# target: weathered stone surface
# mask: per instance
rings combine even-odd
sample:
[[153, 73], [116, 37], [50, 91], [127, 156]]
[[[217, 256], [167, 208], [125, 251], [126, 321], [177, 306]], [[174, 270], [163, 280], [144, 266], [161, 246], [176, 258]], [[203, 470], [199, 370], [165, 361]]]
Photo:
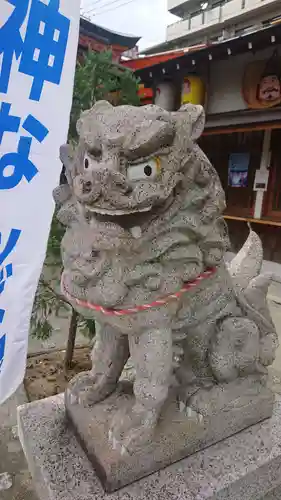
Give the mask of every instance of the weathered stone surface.
[[6, 473], [0, 473], [0, 491], [7, 490], [11, 488], [13, 484], [12, 480], [12, 476], [10, 474]]
[[[96, 433], [106, 433], [112, 446], [124, 456], [143, 455], [131, 472], [119, 473], [122, 463], [113, 460], [106, 450], [110, 445], [103, 440], [102, 456], [95, 452], [97, 462], [107, 478], [105, 484], [112, 488], [145, 474], [177, 459], [269, 415], [272, 407], [272, 397], [267, 392], [259, 413], [259, 398], [263, 397], [262, 381], [274, 359], [278, 340], [265, 298], [271, 277], [260, 274], [263, 254], [260, 238], [252, 230], [244, 247], [227, 268], [223, 255], [230, 244], [223, 216], [225, 201], [224, 193], [217, 173], [196, 143], [204, 128], [204, 111], [201, 106], [185, 105], [177, 112], [169, 112], [156, 106], [135, 107], [127, 106], [114, 107], [106, 102], [97, 102], [90, 110], [83, 112], [77, 125], [79, 140], [75, 152], [64, 146], [61, 150], [68, 184], [57, 188], [54, 194], [58, 207], [58, 218], [67, 227], [62, 242], [63, 272], [61, 289], [75, 309], [101, 324], [92, 354], [92, 367], [89, 372], [77, 375], [70, 383], [66, 392], [67, 406], [72, 417], [71, 405], [76, 405], [75, 426], [80, 433], [79, 417], [83, 419], [83, 407], [98, 405], [114, 392], [129, 356], [133, 362], [135, 375], [132, 403], [127, 407], [122, 397], [109, 413], [108, 419], [99, 414]], [[173, 424], [174, 414], [168, 415], [161, 431], [161, 414], [172, 404], [174, 391], [179, 405], [198, 413], [201, 419], [190, 433], [188, 420], [179, 431]], [[160, 452], [152, 462], [145, 457], [148, 446]], [[87, 451], [92, 454], [97, 442], [87, 443]], [[85, 439], [93, 439], [85, 426], [82, 430]], [[202, 418], [206, 426], [206, 434], [201, 430]], [[109, 424], [105, 431], [102, 426], [104, 419]], [[169, 434], [169, 418], [174, 432]], [[161, 447], [157, 440], [158, 431], [161, 435]], [[117, 466], [115, 479], [112, 471]]]
[[[248, 378], [238, 384], [234, 383], [226, 385], [222, 401], [226, 402], [228, 392], [230, 405], [220, 406], [217, 392], [214, 388], [208, 391], [207, 400], [208, 405], [201, 404], [202, 413], [176, 402], [170, 404], [164, 411], [150, 443], [141, 447], [132, 454], [128, 454], [124, 448], [122, 449], [117, 441], [113, 442], [109, 439], [112, 416], [118, 412], [130, 412], [134, 402], [131, 387], [126, 385], [120, 386], [119, 391], [91, 408], [85, 408], [81, 405], [67, 401], [67, 414], [75, 430], [78, 439], [92, 462], [105, 490], [110, 492], [124, 486], [196, 452], [272, 415], [274, 397], [271, 391], [255, 381], [250, 385]], [[216, 407], [210, 411], [212, 398]], [[235, 388], [237, 393], [234, 400]]]
[[28, 400], [25, 393], [24, 387], [20, 386], [16, 392], [4, 403], [0, 407], [0, 500], [38, 500], [32, 487], [32, 483], [28, 468], [22, 449], [21, 444], [18, 438], [17, 425], [17, 406], [25, 404]]
[[105, 493], [84, 453], [77, 442], [70, 428], [65, 425], [65, 412], [63, 396], [61, 395], [26, 405], [19, 409], [19, 431], [21, 440], [40, 500], [186, 500], [260, 500], [271, 499], [281, 499], [281, 400], [278, 396], [273, 417], [251, 427], [163, 470], [110, 495]]

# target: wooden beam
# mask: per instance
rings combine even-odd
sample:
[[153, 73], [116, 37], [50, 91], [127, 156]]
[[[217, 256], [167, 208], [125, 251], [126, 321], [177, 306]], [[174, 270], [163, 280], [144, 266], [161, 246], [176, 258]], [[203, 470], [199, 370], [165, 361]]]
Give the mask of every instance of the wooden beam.
[[243, 222], [256, 223], [266, 225], [281, 227], [281, 220], [280, 222], [276, 221], [263, 219], [247, 218], [228, 215], [223, 215], [224, 219], [229, 220], [234, 220]]
[[273, 129], [280, 129], [281, 127], [281, 122], [272, 123], [270, 122], [268, 123], [252, 124], [241, 126], [230, 126], [226, 128], [219, 128], [208, 130], [209, 129], [204, 130], [203, 135], [202, 133], [203, 136], [228, 134], [237, 132], [245, 132], [266, 130]]

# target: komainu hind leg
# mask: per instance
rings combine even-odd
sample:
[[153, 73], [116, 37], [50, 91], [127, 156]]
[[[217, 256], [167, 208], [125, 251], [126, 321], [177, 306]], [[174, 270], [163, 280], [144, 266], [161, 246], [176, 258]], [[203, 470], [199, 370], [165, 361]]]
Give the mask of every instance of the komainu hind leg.
[[[209, 359], [210, 339], [214, 331], [214, 325], [205, 323], [204, 325], [201, 324], [196, 327], [187, 328], [185, 338], [182, 343], [183, 355], [175, 372], [176, 377], [180, 385], [189, 392], [194, 385], [199, 387], [206, 384], [209, 384], [213, 377], [210, 365]], [[177, 339], [178, 332], [174, 332], [174, 337]]]
[[192, 341], [190, 346], [190, 337], [188, 344], [191, 349], [189, 353], [196, 373], [196, 382], [183, 388], [185, 392], [185, 399], [181, 397], [180, 408], [187, 416], [201, 424], [206, 411], [212, 413], [213, 403], [220, 395], [222, 401], [216, 403], [218, 407], [229, 404], [235, 396], [234, 392], [244, 385], [247, 387], [253, 385], [255, 390], [255, 382], [259, 387], [259, 379], [263, 372], [263, 368], [259, 361], [260, 344], [260, 333], [256, 324], [248, 318], [236, 316], [230, 316], [213, 325], [214, 329], [209, 331], [210, 335], [196, 335], [192, 337]]
[[243, 317], [229, 317], [221, 321], [213, 338], [210, 347], [209, 362], [214, 376], [218, 382], [230, 382], [241, 376], [257, 372], [259, 368], [259, 330], [257, 325], [250, 319]]
[[178, 365], [175, 369], [175, 377], [178, 385], [176, 389], [178, 402], [180, 411], [185, 414], [190, 419], [202, 423], [203, 419], [202, 415], [194, 410], [190, 405], [191, 399], [202, 390], [209, 390], [215, 383], [212, 372], [210, 367], [209, 358], [210, 337], [214, 330], [213, 324], [206, 324], [183, 330], [173, 332], [173, 337], [174, 343], [179, 341], [183, 350], [183, 355], [177, 359]]

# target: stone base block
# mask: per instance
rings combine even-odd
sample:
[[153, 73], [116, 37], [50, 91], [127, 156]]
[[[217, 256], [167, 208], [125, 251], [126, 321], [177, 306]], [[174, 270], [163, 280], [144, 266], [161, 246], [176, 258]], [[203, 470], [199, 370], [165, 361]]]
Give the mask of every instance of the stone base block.
[[201, 389], [192, 400], [192, 406], [186, 408], [184, 404], [174, 401], [167, 406], [162, 413], [161, 419], [150, 442], [141, 448], [134, 447], [129, 454], [121, 445], [119, 441], [113, 440], [110, 431], [113, 416], [122, 413], [126, 415], [130, 414], [134, 401], [132, 386], [126, 382], [119, 384], [118, 390], [104, 401], [89, 408], [84, 407], [71, 398], [66, 398], [66, 414], [78, 440], [92, 463], [97, 474], [107, 492], [112, 492], [182, 459], [247, 427], [272, 416], [274, 399], [273, 393], [255, 379], [240, 379], [232, 383], [214, 387], [207, 390]]
[[112, 494], [105, 493], [90, 463], [77, 441], [71, 428], [67, 423], [63, 396], [60, 395], [19, 407], [18, 413], [19, 435], [40, 500], [160, 500], [242, 500], [265, 500], [265, 498], [281, 498], [281, 397], [277, 397], [273, 417], [228, 438]]

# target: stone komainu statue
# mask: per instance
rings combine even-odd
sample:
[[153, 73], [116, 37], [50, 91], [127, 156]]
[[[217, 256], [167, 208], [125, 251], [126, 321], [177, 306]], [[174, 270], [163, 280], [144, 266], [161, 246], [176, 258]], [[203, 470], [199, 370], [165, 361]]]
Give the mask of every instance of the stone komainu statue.
[[[261, 275], [262, 251], [260, 240], [252, 230], [242, 250], [227, 268], [223, 256], [230, 243], [222, 214], [225, 207], [225, 198], [217, 173], [196, 143], [204, 127], [204, 113], [202, 107], [189, 105], [171, 113], [153, 105], [135, 108], [130, 106], [113, 107], [102, 100], [82, 114], [77, 126], [80, 141], [75, 151], [66, 145], [61, 148], [61, 158], [65, 166], [68, 183], [56, 189], [54, 195], [59, 209], [58, 218], [67, 227], [62, 243], [63, 266], [62, 289], [73, 307], [85, 316], [96, 319], [101, 326], [93, 350], [91, 371], [79, 375], [70, 382], [65, 398], [77, 398], [81, 405], [92, 405], [104, 399], [114, 391], [128, 358], [132, 358], [135, 371], [134, 392], [135, 402], [131, 412], [123, 411], [113, 418], [109, 434], [115, 445], [120, 445], [122, 453], [151, 439], [161, 411], [172, 389], [176, 392], [180, 405], [191, 414], [204, 415], [211, 399], [218, 410], [241, 391], [241, 381], [250, 381], [249, 386], [265, 378], [267, 366], [273, 362], [277, 343], [276, 333], [266, 303], [266, 294], [270, 277]], [[229, 389], [212, 398], [220, 386]]]

